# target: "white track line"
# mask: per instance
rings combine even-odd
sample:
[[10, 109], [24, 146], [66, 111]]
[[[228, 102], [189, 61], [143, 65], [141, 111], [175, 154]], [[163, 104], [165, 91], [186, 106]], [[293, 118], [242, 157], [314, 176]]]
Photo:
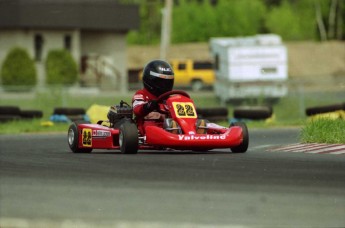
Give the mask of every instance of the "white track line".
[[343, 152], [344, 154], [345, 150], [345, 145], [341, 145], [337, 144], [339, 145], [334, 145], [324, 149], [315, 150], [311, 151], [306, 151], [306, 153], [324, 153], [322, 152], [328, 153], [333, 151], [336, 152]]
[[293, 144], [269, 149], [266, 151], [275, 152], [284, 152], [299, 153], [320, 154], [335, 154], [333, 155], [345, 154], [345, 144], [323, 144], [315, 143], [305, 144], [299, 143], [297, 144]]

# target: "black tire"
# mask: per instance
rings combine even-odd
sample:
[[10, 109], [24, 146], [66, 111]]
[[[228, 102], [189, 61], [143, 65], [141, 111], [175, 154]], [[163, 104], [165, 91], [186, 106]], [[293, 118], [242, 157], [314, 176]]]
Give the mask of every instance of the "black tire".
[[22, 118], [27, 119], [38, 118], [42, 118], [43, 116], [43, 112], [39, 110], [22, 110], [20, 114]]
[[340, 110], [345, 110], [345, 103], [341, 103], [343, 104], [336, 104], [324, 106], [310, 107], [306, 109], [306, 115], [309, 116], [320, 114], [324, 113], [337, 111]]
[[91, 153], [92, 149], [93, 148], [79, 148], [78, 145], [80, 134], [78, 130], [78, 125], [81, 124], [86, 123], [90, 123], [86, 121], [76, 121], [71, 124], [68, 130], [67, 141], [68, 139], [68, 144], [73, 153]]
[[82, 108], [71, 108], [57, 107], [59, 108], [54, 108], [54, 110], [53, 114], [60, 115], [75, 116], [80, 115], [84, 115], [86, 112], [86, 110]]
[[138, 144], [138, 131], [137, 127], [134, 123], [130, 121], [125, 121], [120, 127], [119, 137], [119, 141], [120, 149], [123, 154], [137, 154], [139, 145]]
[[247, 151], [249, 144], [249, 134], [248, 129], [245, 123], [241, 122], [236, 122], [231, 125], [232, 126], [238, 126], [242, 128], [243, 134], [243, 140], [241, 144], [235, 147], [230, 148], [233, 153], [245, 153]]
[[241, 119], [246, 119], [259, 120], [266, 119], [272, 116], [273, 112], [273, 111], [272, 107], [266, 106], [239, 106], [241, 107], [236, 107], [233, 112], [233, 114], [234, 118]]
[[0, 106], [0, 115], [18, 115], [19, 117], [21, 110], [20, 112], [20, 108], [16, 106]]

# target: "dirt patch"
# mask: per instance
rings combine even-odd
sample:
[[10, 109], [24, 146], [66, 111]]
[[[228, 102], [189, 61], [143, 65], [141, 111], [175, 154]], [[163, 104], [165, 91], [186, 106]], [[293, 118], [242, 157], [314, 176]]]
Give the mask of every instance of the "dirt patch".
[[322, 43], [318, 42], [299, 42], [295, 43], [287, 43], [289, 54], [289, 75], [292, 77], [308, 77], [312, 76], [317, 77], [330, 76], [334, 74], [339, 71], [345, 71], [345, 42], [326, 42]]

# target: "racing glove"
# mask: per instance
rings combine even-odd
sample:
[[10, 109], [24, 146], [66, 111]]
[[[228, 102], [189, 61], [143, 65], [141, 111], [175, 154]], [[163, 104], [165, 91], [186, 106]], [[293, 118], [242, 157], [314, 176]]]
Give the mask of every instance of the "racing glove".
[[148, 113], [158, 109], [159, 106], [156, 100], [152, 100], [150, 101], [145, 104], [144, 105], [143, 107], [144, 111]]

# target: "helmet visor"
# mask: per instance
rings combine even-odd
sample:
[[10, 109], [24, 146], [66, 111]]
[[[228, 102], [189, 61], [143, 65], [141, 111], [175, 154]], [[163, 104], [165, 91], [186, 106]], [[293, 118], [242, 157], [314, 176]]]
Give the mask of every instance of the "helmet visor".
[[152, 81], [155, 86], [157, 90], [157, 94], [158, 96], [164, 93], [172, 90], [174, 83], [174, 79], [166, 79], [155, 77], [154, 78], [153, 76]]

